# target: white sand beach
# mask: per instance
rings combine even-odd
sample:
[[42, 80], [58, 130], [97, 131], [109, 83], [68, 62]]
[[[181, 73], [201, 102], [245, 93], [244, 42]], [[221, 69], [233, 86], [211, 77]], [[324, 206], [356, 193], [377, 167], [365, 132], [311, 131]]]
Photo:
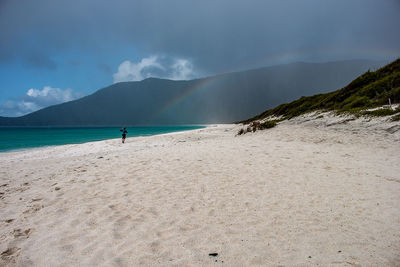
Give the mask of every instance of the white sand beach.
[[[149, 137], [131, 138], [124, 144], [118, 139], [75, 145], [69, 145], [0, 154], [0, 266], [281, 266], [400, 266], [400, 122], [389, 122], [386, 118], [352, 120], [326, 113], [307, 115], [280, 123], [274, 128], [235, 137], [240, 125], [214, 125], [204, 129]], [[209, 253], [219, 253], [215, 257]]]

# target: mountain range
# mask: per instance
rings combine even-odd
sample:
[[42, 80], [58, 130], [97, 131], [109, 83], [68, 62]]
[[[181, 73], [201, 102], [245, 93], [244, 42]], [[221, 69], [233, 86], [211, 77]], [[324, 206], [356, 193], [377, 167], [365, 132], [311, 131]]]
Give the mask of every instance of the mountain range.
[[329, 92], [344, 86], [356, 77], [370, 69], [374, 70], [386, 63], [379, 61], [355, 60], [321, 63], [296, 63], [267, 67], [246, 71], [223, 74], [204, 78], [185, 81], [178, 81], [155, 78], [149, 78], [142, 81], [125, 82], [117, 83], [99, 90], [92, 94], [76, 100], [48, 107], [20, 117], [0, 117], [0, 126], [107, 126], [200, 124], [221, 123], [229, 123], [247, 119], [279, 104], [291, 101], [302, 96]]

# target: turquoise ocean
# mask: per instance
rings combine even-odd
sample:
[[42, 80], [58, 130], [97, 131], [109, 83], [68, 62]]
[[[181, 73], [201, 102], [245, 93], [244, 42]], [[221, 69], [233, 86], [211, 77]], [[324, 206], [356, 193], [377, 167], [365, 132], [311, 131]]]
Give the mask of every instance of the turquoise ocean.
[[[9, 151], [27, 149], [48, 146], [71, 144], [76, 144], [116, 138], [121, 138], [120, 128], [116, 127], [53, 127], [49, 128], [45, 127], [0, 127], [0, 152], [5, 152]], [[147, 136], [166, 133], [204, 128], [204, 126], [151, 126], [147, 127], [127, 127], [128, 132], [127, 137]]]

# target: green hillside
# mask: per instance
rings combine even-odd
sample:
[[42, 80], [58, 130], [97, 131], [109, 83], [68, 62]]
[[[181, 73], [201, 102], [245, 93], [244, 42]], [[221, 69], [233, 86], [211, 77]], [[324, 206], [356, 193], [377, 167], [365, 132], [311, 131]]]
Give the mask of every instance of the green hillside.
[[400, 111], [398, 109], [394, 111], [387, 109], [374, 112], [363, 112], [363, 110], [388, 104], [390, 97], [391, 103], [400, 103], [400, 58], [374, 72], [369, 71], [360, 76], [345, 87], [339, 90], [332, 92], [323, 94], [319, 94], [307, 97], [302, 97], [290, 103], [282, 104], [272, 109], [266, 111], [254, 117], [242, 122], [243, 123], [249, 123], [256, 120], [260, 120], [272, 116], [282, 116], [287, 119], [306, 113], [317, 110], [322, 110], [329, 111], [334, 110], [340, 112], [351, 112], [351, 113], [382, 116], [387, 115], [391, 115]]

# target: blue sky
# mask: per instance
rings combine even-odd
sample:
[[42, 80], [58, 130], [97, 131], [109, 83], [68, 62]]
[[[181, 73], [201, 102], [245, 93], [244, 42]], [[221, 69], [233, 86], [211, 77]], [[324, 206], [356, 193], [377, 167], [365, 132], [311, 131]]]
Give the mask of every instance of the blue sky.
[[400, 0], [307, 0], [259, 1], [219, 0], [190, 1], [182, 0], [127, 1], [85, 0], [78, 1], [28, 0], [2, 0], [0, 6], [0, 116], [19, 116], [47, 106], [78, 98], [119, 81], [141, 80], [150, 76], [173, 79], [187, 79], [227, 72], [300, 61], [318, 62], [351, 59], [393, 60], [400, 56], [400, 36], [398, 32], [400, 25]]

